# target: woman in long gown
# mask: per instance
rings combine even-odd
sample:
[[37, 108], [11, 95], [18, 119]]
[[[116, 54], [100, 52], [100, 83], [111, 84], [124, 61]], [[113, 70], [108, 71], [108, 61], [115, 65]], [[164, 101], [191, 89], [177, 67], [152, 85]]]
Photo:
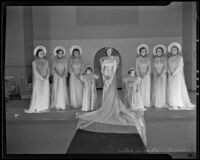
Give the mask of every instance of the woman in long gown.
[[167, 91], [166, 92], [167, 86], [167, 60], [165, 55], [166, 53], [166, 48], [164, 45], [158, 44], [160, 45], [156, 45], [153, 49], [153, 58], [152, 67], [153, 79], [152, 96], [152, 106], [154, 106], [156, 108], [168, 108], [166, 97]]
[[74, 108], [81, 108], [82, 104], [83, 94], [83, 86], [82, 82], [80, 78], [80, 75], [83, 73], [84, 69], [84, 64], [81, 56], [82, 52], [82, 49], [78, 46], [72, 46], [70, 49], [70, 53], [71, 55], [69, 63], [70, 81], [69, 83], [70, 87], [70, 98], [71, 106]]
[[97, 75], [92, 73], [92, 68], [91, 66], [87, 66], [85, 70], [85, 74], [80, 76], [80, 78], [83, 82], [84, 83], [83, 96], [82, 106], [81, 110], [84, 111], [90, 111], [94, 110], [94, 107], [96, 107], [97, 103], [96, 104], [97, 100], [97, 94], [96, 89], [95, 80], [99, 78], [99, 76]]
[[68, 95], [68, 91], [67, 87], [66, 78], [68, 75], [68, 68], [67, 61], [65, 56], [66, 52], [64, 47], [60, 46], [57, 46], [54, 50], [54, 58], [52, 66], [53, 83], [52, 92], [51, 107], [60, 110], [65, 110], [70, 104], [69, 98]]
[[46, 56], [46, 48], [43, 46], [39, 46], [34, 49], [34, 56], [36, 56], [36, 59], [32, 62], [33, 78], [33, 89], [32, 96], [30, 104], [30, 108], [27, 110], [23, 110], [27, 113], [36, 113], [48, 111], [50, 103], [50, 94], [49, 77], [50, 73], [49, 64], [47, 60], [43, 58]]
[[140, 85], [139, 85], [142, 98], [144, 106], [148, 108], [149, 107], [151, 107], [151, 100], [150, 102], [151, 96], [151, 61], [148, 55], [149, 49], [149, 48], [146, 44], [142, 44], [137, 47], [137, 51], [138, 55], [136, 59], [136, 71], [138, 75], [141, 79]]
[[134, 68], [130, 68], [129, 73], [128, 71], [129, 75], [129, 76], [123, 79], [123, 81], [125, 85], [124, 101], [127, 107], [133, 110], [138, 110], [145, 111], [146, 109], [144, 107], [140, 93], [139, 88], [139, 84], [141, 80], [142, 79], [138, 77], [137, 78], [136, 73]]
[[170, 44], [169, 43], [168, 50], [169, 54], [168, 63], [168, 87], [167, 91], [168, 103], [170, 107], [170, 109], [178, 110], [181, 109], [187, 109], [185, 110], [194, 109], [195, 107], [195, 105], [190, 102], [190, 100], [187, 89], [184, 76], [184, 71], [183, 69], [184, 65], [183, 58], [181, 54], [181, 46], [179, 43], [175, 42]]
[[92, 124], [96, 124], [97, 125], [98, 123], [103, 124], [119, 125], [128, 126], [135, 126], [143, 140], [144, 144], [146, 144], [146, 131], [144, 119], [143, 115], [144, 113], [140, 111], [134, 112], [130, 110], [127, 109], [118, 96], [116, 78], [116, 71], [119, 64], [119, 58], [116, 56], [111, 56], [112, 50], [112, 48], [108, 48], [107, 51], [107, 56], [100, 59], [102, 76], [103, 78], [103, 85], [104, 83], [103, 90], [102, 101], [102, 105], [99, 109], [92, 112], [83, 113], [81, 114], [77, 114], [77, 118], [79, 118], [79, 120], [77, 128], [84, 129], [91, 128]]

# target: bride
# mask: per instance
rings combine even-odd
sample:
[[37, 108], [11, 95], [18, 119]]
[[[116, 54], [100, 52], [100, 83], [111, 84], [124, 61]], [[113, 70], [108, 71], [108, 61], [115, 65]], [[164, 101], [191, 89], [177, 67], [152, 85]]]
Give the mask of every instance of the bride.
[[115, 125], [128, 126], [135, 126], [137, 129], [145, 145], [146, 145], [146, 131], [145, 124], [143, 116], [144, 112], [139, 111], [135, 112], [132, 111], [127, 109], [118, 96], [116, 78], [116, 74], [117, 68], [119, 64], [119, 58], [116, 56], [111, 56], [113, 48], [107, 48], [106, 53], [107, 51], [107, 56], [100, 59], [101, 69], [104, 86], [103, 87], [102, 106], [97, 110], [92, 112], [84, 113], [77, 114], [77, 118], [79, 118], [78, 128], [82, 129], [90, 127], [95, 123], [99, 123]]

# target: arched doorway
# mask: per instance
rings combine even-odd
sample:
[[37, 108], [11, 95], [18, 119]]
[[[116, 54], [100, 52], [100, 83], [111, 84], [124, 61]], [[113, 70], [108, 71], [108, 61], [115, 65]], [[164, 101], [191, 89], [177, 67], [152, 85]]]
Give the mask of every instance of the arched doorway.
[[[105, 47], [103, 48], [96, 52], [98, 53], [95, 54], [94, 61], [94, 73], [98, 75], [99, 75], [99, 79], [96, 82], [96, 86], [98, 89], [102, 89], [103, 87], [103, 82], [101, 73], [100, 58], [106, 56], [106, 48], [108, 47]], [[114, 56], [118, 56], [120, 61], [119, 66], [119, 67], [116, 74], [117, 74], [116, 79], [117, 77], [117, 88], [120, 88], [121, 90], [122, 86], [122, 59], [120, 54], [119, 51], [118, 51], [114, 48], [113, 47], [113, 51], [112, 55]]]

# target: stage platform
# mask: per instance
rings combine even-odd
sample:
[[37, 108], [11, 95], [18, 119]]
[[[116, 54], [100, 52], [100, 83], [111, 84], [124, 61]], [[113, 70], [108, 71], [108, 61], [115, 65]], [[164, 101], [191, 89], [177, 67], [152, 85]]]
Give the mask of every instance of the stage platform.
[[[50, 112], [37, 114], [37, 113], [28, 114], [23, 112], [23, 110], [28, 108], [30, 101], [26, 100], [20, 101], [22, 100], [14, 99], [6, 102], [6, 120], [7, 142], [7, 152], [13, 154], [23, 153], [28, 154], [40, 154], [44, 153], [51, 154], [65, 154], [67, 149], [68, 149], [76, 132], [77, 119], [75, 118], [75, 114], [78, 110], [71, 109], [64, 111], [54, 111], [56, 110]], [[196, 110], [175, 110], [161, 109], [149, 108], [144, 114], [146, 124], [147, 134], [147, 142], [146, 151], [149, 153], [168, 153], [172, 154], [176, 157], [183, 158], [190, 158], [194, 157], [194, 154], [188, 154], [196, 152]], [[190, 94], [194, 104], [195, 96]], [[103, 132], [109, 129], [105, 126]], [[115, 127], [111, 128], [109, 127], [114, 132]], [[133, 128], [125, 128], [127, 129], [133, 130]], [[30, 147], [25, 147], [28, 145]], [[122, 126], [122, 130], [124, 129]]]

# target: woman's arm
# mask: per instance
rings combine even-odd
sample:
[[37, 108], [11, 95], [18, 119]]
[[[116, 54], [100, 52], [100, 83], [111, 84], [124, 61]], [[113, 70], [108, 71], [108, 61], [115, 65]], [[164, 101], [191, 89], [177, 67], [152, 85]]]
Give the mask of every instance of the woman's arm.
[[178, 62], [177, 68], [176, 69], [173, 74], [173, 76], [174, 76], [178, 73], [183, 70], [183, 65], [184, 67], [183, 60], [182, 56], [181, 56]]
[[141, 77], [139, 70], [139, 60], [140, 59], [136, 58], [136, 72], [139, 77]]
[[67, 77], [68, 77], [68, 65], [66, 60], [65, 67], [65, 71], [64, 76]]
[[154, 60], [153, 59], [152, 66], [152, 74], [157, 77], [158, 75], [156, 71], [155, 64]]
[[81, 75], [84, 74], [85, 64], [83, 60], [80, 61], [81, 65], [81, 69], [80, 73]]
[[52, 75], [56, 74], [55, 67], [55, 62], [53, 62], [51, 69], [51, 73]]
[[42, 80], [44, 80], [44, 79], [40, 74], [40, 72], [39, 74], [36, 66], [36, 64], [33, 60], [32, 64], [33, 72], [35, 77], [37, 77]]
[[149, 63], [147, 71], [145, 75], [145, 76], [150, 75], [152, 71], [151, 64], [151, 60], [149, 58], [148, 63]]
[[100, 60], [101, 73], [103, 74], [104, 69], [103, 58], [103, 56]]
[[141, 77], [145, 77], [149, 75], [150, 75], [151, 71], [151, 61], [149, 59], [147, 63], [148, 63], [148, 65], [146, 71], [144, 75], [144, 76]]
[[84, 75], [80, 75], [80, 80], [84, 82], [85, 80]]
[[167, 61], [165, 57], [164, 59], [164, 63], [163, 61], [164, 65], [162, 69], [161, 76], [165, 75], [167, 72]]
[[72, 59], [70, 59], [68, 65], [69, 63], [68, 67], [69, 69], [69, 73], [72, 74], [73, 72], [72, 63]]
[[45, 79], [48, 79], [50, 75], [50, 71], [49, 62], [47, 60], [47, 73], [45, 77]]
[[172, 74], [170, 69], [169, 60], [168, 58], [167, 61], [167, 72], [170, 77]]
[[118, 56], [116, 56], [117, 66], [118, 69], [120, 66], [120, 61]]

